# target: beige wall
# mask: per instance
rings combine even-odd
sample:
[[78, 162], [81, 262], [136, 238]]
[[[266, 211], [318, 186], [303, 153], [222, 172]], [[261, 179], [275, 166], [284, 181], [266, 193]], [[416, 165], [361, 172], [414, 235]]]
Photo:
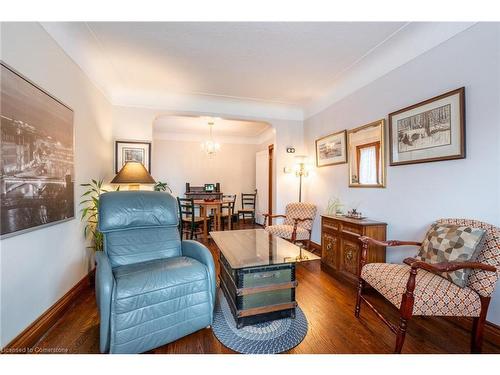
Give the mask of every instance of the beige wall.
[[256, 145], [250, 144], [221, 144], [221, 148], [215, 157], [209, 158], [203, 153], [199, 142], [170, 140], [153, 139], [152, 162], [152, 175], [157, 180], [168, 182], [176, 196], [185, 194], [185, 183], [189, 182], [193, 185], [200, 186], [206, 183], [213, 183], [220, 182], [223, 194], [238, 194], [237, 204], [239, 208], [240, 203], [240, 196], [241, 192], [252, 192], [255, 188], [255, 161]]
[[90, 178], [105, 178], [108, 182], [112, 177], [113, 150], [112, 135], [112, 120], [111, 105], [89, 80], [75, 63], [64, 53], [38, 23], [1, 23], [1, 59], [6, 63], [68, 105], [74, 110], [75, 152], [75, 219], [31, 232], [1, 240], [0, 262], [1, 266], [1, 301], [0, 305], [1, 323], [0, 347], [4, 346], [36, 319], [87, 274], [91, 266], [91, 252], [87, 250], [83, 235], [83, 227], [79, 219], [79, 208], [77, 204], [82, 193], [81, 183], [88, 182]]

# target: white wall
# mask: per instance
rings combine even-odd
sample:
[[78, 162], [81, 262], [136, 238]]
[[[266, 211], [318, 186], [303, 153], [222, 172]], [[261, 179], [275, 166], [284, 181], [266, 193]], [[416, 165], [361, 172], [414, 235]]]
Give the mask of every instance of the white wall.
[[252, 193], [255, 188], [255, 162], [256, 144], [234, 144], [222, 143], [220, 151], [210, 159], [201, 149], [199, 142], [168, 140], [154, 138], [152, 156], [152, 174], [156, 180], [167, 182], [172, 189], [175, 195], [183, 196], [185, 192], [185, 185], [187, 181], [194, 186], [202, 186], [206, 183], [213, 183], [220, 182], [221, 190], [224, 194], [237, 194], [237, 209], [241, 204], [241, 193]]
[[[25, 76], [71, 107], [74, 111], [75, 147], [75, 205], [79, 200], [82, 190], [78, 185], [92, 178], [102, 177], [109, 180], [112, 176], [113, 150], [111, 127], [111, 105], [82, 72], [66, 55], [38, 23], [1, 23], [1, 59]], [[83, 228], [78, 217], [73, 220], [6, 239], [1, 240], [0, 260], [1, 265], [0, 348], [5, 345], [43, 313], [88, 273], [90, 265], [89, 252], [85, 247]], [[74, 212], [78, 215], [77, 205]]]
[[[310, 155], [314, 155], [314, 139], [344, 129], [350, 129], [386, 117], [388, 113], [459, 87], [465, 86], [466, 104], [467, 159], [391, 167], [387, 167], [387, 189], [361, 188], [348, 188], [348, 168], [346, 164], [315, 169], [307, 181], [307, 199], [317, 204], [320, 212], [324, 212], [329, 198], [337, 195], [349, 207], [359, 204], [359, 208], [366, 216], [388, 222], [388, 239], [421, 240], [430, 223], [440, 217], [474, 218], [500, 226], [500, 180], [499, 175], [500, 149], [500, 29], [499, 24], [478, 24], [361, 89], [305, 121], [305, 139]], [[488, 317], [493, 322], [500, 325], [500, 285], [497, 286]], [[387, 258], [389, 262], [399, 262], [406, 257], [416, 254], [413, 248], [399, 249], [388, 249]], [[319, 220], [316, 220], [313, 232], [313, 240], [320, 242]]]

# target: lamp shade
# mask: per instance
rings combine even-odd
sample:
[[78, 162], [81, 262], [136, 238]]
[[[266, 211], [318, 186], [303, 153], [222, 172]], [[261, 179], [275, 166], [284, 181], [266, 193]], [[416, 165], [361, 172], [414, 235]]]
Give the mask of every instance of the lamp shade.
[[152, 176], [149, 173], [142, 163], [138, 162], [127, 162], [113, 179], [110, 183], [123, 184], [154, 184], [156, 183]]

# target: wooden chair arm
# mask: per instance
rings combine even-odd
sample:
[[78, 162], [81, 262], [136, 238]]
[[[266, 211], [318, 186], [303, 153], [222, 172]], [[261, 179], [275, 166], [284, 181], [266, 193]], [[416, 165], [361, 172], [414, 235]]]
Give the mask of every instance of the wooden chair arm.
[[274, 218], [281, 217], [286, 218], [286, 216], [284, 215], [278, 214], [272, 215], [274, 214], [266, 214], [268, 213], [262, 215], [265, 217]]
[[[276, 215], [266, 213], [264, 215], [263, 213], [264, 219], [264, 228], [265, 228], [271, 224], [271, 219], [276, 218], [286, 218], [286, 216], [281, 214], [274, 214]], [[268, 223], [266, 226], [266, 222]]]
[[[296, 239], [297, 229], [299, 221], [300, 222], [309, 221], [313, 221], [313, 219], [311, 218], [303, 218], [305, 219], [297, 218], [293, 218], [294, 222], [292, 234], [291, 238], [291, 242], [294, 243]], [[309, 233], [311, 233], [311, 230], [309, 230]]]
[[421, 246], [421, 242], [395, 240], [383, 241], [377, 240], [370, 237], [365, 236], [359, 237], [359, 239], [363, 244], [372, 244], [385, 247], [406, 246]]
[[495, 272], [497, 271], [496, 267], [487, 264], [476, 262], [443, 262], [431, 264], [409, 257], [411, 258], [406, 258], [403, 262], [408, 265], [415, 269], [423, 269], [429, 272], [434, 273], [452, 272], [461, 269], [480, 269], [486, 271]]
[[421, 246], [421, 242], [407, 241], [392, 240], [386, 241], [382, 241], [374, 239], [370, 237], [364, 236], [360, 236], [359, 240], [362, 244], [361, 254], [359, 258], [359, 265], [358, 269], [360, 273], [361, 270], [366, 263], [367, 259], [367, 255], [368, 249], [369, 244], [386, 247], [403, 246]]

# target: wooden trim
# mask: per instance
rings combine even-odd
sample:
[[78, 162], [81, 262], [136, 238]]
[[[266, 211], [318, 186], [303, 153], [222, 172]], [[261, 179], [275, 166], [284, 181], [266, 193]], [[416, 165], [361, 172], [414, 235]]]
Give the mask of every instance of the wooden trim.
[[266, 313], [283, 310], [294, 308], [296, 308], [297, 304], [297, 302], [290, 302], [286, 303], [278, 304], [273, 305], [253, 308], [243, 310], [239, 310], [237, 313], [237, 317], [243, 317], [256, 315]]
[[81, 293], [92, 286], [95, 269], [85, 276], [62, 297], [24, 330], [1, 350], [1, 353], [22, 354], [26, 354], [57, 322], [74, 303]]
[[365, 148], [375, 147], [376, 155], [376, 170], [377, 184], [380, 184], [380, 151], [381, 153], [380, 146], [380, 141], [375, 141], [377, 142], [373, 142], [356, 146], [356, 158], [357, 158], [356, 162], [358, 182], [360, 179], [360, 166], [361, 154], [361, 150]]
[[315, 253], [316, 251], [321, 255], [322, 252], [321, 245], [311, 240], [310, 243], [310, 247], [312, 248], [312, 252]]
[[279, 290], [295, 288], [298, 284], [297, 280], [296, 281], [288, 282], [276, 284], [262, 286], [258, 287], [244, 288], [237, 289], [237, 295], [240, 296], [249, 295], [264, 292]]
[[[272, 215], [273, 211], [273, 175], [274, 153], [274, 144], [272, 144], [268, 146], [268, 212], [266, 212], [270, 215]], [[272, 218], [269, 218], [269, 225], [272, 225]]]

